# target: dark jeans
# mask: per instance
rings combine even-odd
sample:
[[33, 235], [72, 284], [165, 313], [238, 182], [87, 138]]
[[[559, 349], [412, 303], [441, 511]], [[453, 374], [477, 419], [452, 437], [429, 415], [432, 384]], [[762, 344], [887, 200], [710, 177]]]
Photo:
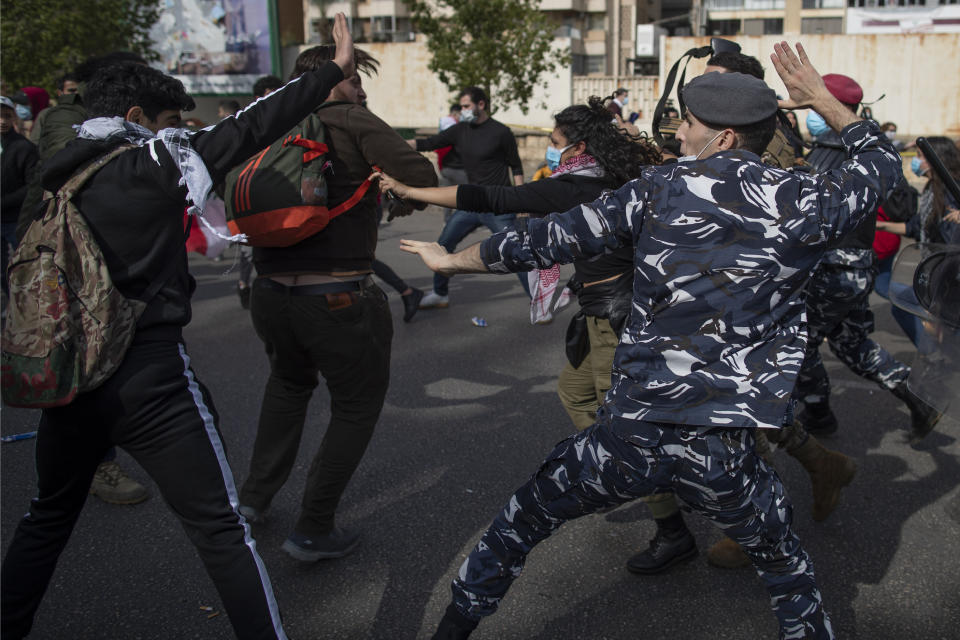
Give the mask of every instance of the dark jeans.
[[310, 398], [322, 374], [330, 394], [331, 418], [322, 442], [310, 466], [299, 519], [294, 530], [307, 536], [327, 533], [334, 527], [334, 516], [338, 502], [367, 447], [382, 408], [389, 381], [390, 353], [393, 329], [385, 294], [374, 284], [355, 294], [339, 294], [355, 301], [340, 308], [331, 308], [326, 295], [295, 295], [296, 286], [282, 291], [265, 288], [261, 279], [254, 281], [251, 304], [252, 321], [269, 357], [271, 371], [265, 390], [249, 474], [241, 492], [241, 503], [264, 511], [288, 478], [296, 458]]
[[[99, 388], [81, 395], [65, 407], [43, 410], [35, 449], [39, 496], [31, 502], [29, 513], [19, 522], [2, 567], [2, 638], [21, 638], [29, 632], [35, 614], [86, 499], [94, 472], [111, 445], [121, 446], [132, 455], [153, 478], [172, 512], [179, 518], [220, 595], [238, 638], [285, 638], [269, 579], [244, 519], [237, 512], [237, 492], [218, 427], [218, 418], [205, 387], [195, 379], [182, 343], [157, 341], [132, 344], [117, 372]], [[98, 594], [77, 594], [77, 598], [94, 597]]]
[[[504, 214], [482, 213], [456, 210], [444, 226], [437, 242], [450, 252], [454, 252], [458, 244], [468, 235], [476, 229], [485, 225], [493, 234], [514, 226], [515, 214]], [[448, 295], [449, 278], [435, 273], [434, 278], [434, 292], [443, 296]], [[526, 273], [518, 273], [517, 275], [526, 293], [530, 295], [529, 286]]]
[[407, 290], [408, 286], [406, 282], [401, 278], [385, 263], [378, 260], [373, 260], [372, 267], [377, 277], [396, 290], [401, 296]]

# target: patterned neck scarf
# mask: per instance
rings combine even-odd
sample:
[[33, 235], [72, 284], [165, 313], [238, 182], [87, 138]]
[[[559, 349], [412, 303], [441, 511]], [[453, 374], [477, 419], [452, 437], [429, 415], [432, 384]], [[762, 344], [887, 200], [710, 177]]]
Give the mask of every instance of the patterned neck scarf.
[[604, 177], [604, 172], [593, 156], [584, 153], [573, 157], [562, 162], [552, 174], [551, 177], [556, 177], [560, 175], [581, 175], [593, 177]]
[[179, 184], [186, 186], [192, 205], [188, 208], [188, 213], [202, 216], [204, 206], [212, 189], [212, 179], [203, 161], [190, 142], [191, 132], [185, 129], [168, 128], [160, 131], [156, 134], [139, 124], [127, 121], [122, 116], [91, 118], [80, 125], [75, 125], [79, 138], [94, 140], [122, 140], [140, 146], [149, 145], [151, 149], [151, 156], [159, 165], [159, 159], [154, 145], [159, 142], [164, 145], [173, 159], [182, 177]]

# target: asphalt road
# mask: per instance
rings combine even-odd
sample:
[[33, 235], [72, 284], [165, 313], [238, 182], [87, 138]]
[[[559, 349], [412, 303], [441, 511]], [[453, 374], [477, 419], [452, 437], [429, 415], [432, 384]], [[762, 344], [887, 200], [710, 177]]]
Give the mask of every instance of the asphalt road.
[[[297, 466], [269, 512], [269, 522], [253, 529], [292, 639], [428, 639], [449, 598], [449, 581], [492, 517], [556, 442], [574, 431], [555, 394], [556, 377], [563, 363], [562, 343], [569, 310], [548, 326], [530, 326], [524, 296], [516, 278], [479, 275], [454, 278], [449, 309], [420, 312], [411, 324], [401, 322], [401, 300], [390, 291], [395, 320], [392, 382], [378, 430], [340, 506], [339, 523], [362, 531], [363, 545], [348, 558], [304, 566], [279, 549], [295, 521], [306, 470], [326, 427], [329, 398], [322, 387], [313, 399]], [[814, 560], [821, 589], [839, 638], [918, 640], [957, 638], [960, 612], [960, 425], [947, 418], [917, 450], [904, 444], [907, 410], [890, 394], [851, 374], [829, 355], [825, 357], [834, 386], [834, 406], [842, 428], [827, 444], [856, 458], [860, 471], [836, 512], [824, 523], [812, 522], [809, 478], [795, 460], [778, 453], [777, 465], [795, 505], [795, 526]], [[652, 537], [655, 523], [640, 503], [570, 523], [532, 552], [524, 576], [516, 582], [498, 614], [484, 621], [473, 636], [478, 639], [776, 638], [777, 628], [764, 588], [752, 570], [721, 571], [708, 566], [703, 555], [663, 576], [639, 577], [626, 572], [623, 561]], [[119, 461], [151, 489], [152, 499], [138, 506], [113, 506], [90, 498], [38, 613], [32, 639], [216, 639], [232, 637], [232, 629], [193, 548], [145, 473], [123, 452]], [[238, 483], [246, 475], [268, 360], [236, 298], [230, 258], [217, 264], [199, 257], [192, 262], [199, 284], [186, 343], [198, 376], [211, 388]], [[32, 440], [2, 445], [2, 545], [4, 550], [35, 489]], [[399, 237], [434, 240], [440, 228], [439, 214], [427, 212], [382, 228], [379, 255], [412, 284], [428, 290], [432, 278], [418, 260], [397, 250]], [[878, 339], [899, 358], [910, 360], [913, 351], [890, 317], [887, 302], [877, 298]], [[38, 412], [3, 408], [2, 434], [34, 430]], [[707, 521], [692, 515], [686, 518], [703, 552], [721, 536]], [[489, 327], [472, 327], [472, 316], [484, 316]]]

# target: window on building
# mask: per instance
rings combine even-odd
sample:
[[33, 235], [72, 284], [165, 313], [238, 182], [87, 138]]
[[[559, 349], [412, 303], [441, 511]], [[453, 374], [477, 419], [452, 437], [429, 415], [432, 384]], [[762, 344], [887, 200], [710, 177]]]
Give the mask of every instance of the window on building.
[[571, 71], [573, 75], [585, 75], [585, 56], [582, 54], [571, 54]]
[[586, 22], [587, 30], [607, 30], [606, 21], [606, 13], [588, 13]]
[[731, 20], [712, 20], [708, 22], [708, 33], [713, 36], [724, 36], [739, 35], [741, 26], [740, 20], [733, 19]]
[[839, 17], [829, 17], [825, 18], [802, 18], [801, 34], [839, 34], [843, 33], [843, 19]]
[[853, 8], [901, 7], [927, 6], [948, 5], [957, 4], [960, 0], [847, 0], [847, 6]]
[[586, 74], [606, 74], [606, 55], [586, 55]]
[[775, 18], [773, 19], [745, 19], [743, 22], [743, 35], [760, 35], [783, 34], [783, 18]]

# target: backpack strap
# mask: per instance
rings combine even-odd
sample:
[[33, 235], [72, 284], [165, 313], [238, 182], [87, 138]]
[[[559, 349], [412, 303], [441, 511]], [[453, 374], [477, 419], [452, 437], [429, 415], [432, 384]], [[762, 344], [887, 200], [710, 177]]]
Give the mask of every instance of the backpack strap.
[[[121, 144], [88, 164], [73, 175], [68, 180], [58, 191], [56, 197], [51, 200], [51, 206], [55, 209], [58, 205], [57, 203], [69, 201], [94, 175], [108, 163], [126, 151], [139, 148], [136, 144]], [[178, 263], [177, 259], [169, 260], [160, 274], [137, 299], [144, 303], [149, 303], [174, 272]], [[189, 232], [189, 224], [185, 232], [184, 243]]]
[[[350, 198], [333, 208], [329, 210], [329, 221], [355, 206], [362, 200], [372, 183], [367, 177]], [[370, 167], [373, 172], [382, 172], [381, 168], [377, 166]]]
[[99, 157], [71, 176], [69, 180], [57, 191], [57, 198], [61, 200], [70, 200], [83, 185], [97, 172], [109, 162], [121, 154], [132, 149], [138, 148], [138, 146], [133, 144], [122, 144]]
[[682, 118], [685, 105], [682, 96], [682, 90], [684, 85], [686, 66], [691, 59], [710, 56], [713, 52], [713, 48], [709, 46], [690, 49], [677, 60], [669, 71], [665, 82], [665, 86], [654, 112], [651, 128], [654, 138], [658, 145], [662, 146], [665, 140], [660, 132], [659, 126], [662, 119], [666, 103], [672, 91], [673, 87], [680, 64], [687, 58], [681, 73], [677, 90], [678, 110]]

